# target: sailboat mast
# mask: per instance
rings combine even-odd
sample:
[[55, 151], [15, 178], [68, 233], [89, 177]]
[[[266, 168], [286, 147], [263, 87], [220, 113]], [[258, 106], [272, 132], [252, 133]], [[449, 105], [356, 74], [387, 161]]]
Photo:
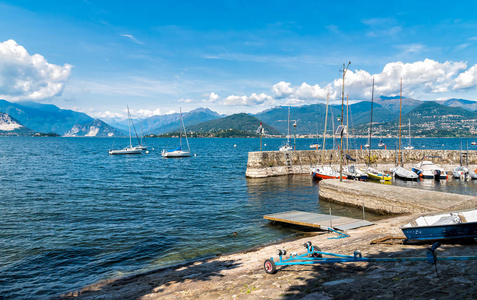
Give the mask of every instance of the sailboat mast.
[[180, 109], [180, 147], [182, 151], [182, 125], [183, 123], [182, 119], [181, 108]]
[[324, 162], [324, 154], [326, 142], [325, 143], [326, 137], [327, 122], [328, 112], [329, 96], [329, 92], [327, 95], [327, 101], [325, 117], [325, 122], [324, 131], [323, 140], [322, 157], [322, 165]]
[[349, 95], [347, 95], [346, 112], [346, 126], [347, 130], [346, 135], [347, 139], [346, 144], [346, 151], [348, 154], [349, 146], [349, 124], [348, 120], [349, 106]]
[[401, 77], [400, 92], [400, 110], [399, 127], [399, 145], [398, 160], [398, 164], [401, 164], [402, 166], [401, 148], [401, 137], [402, 119], [402, 79]]
[[128, 105], [127, 107], [128, 117], [128, 123], [129, 133], [130, 143], [130, 147], [132, 147], [131, 129], [131, 119]]
[[288, 112], [288, 122], [287, 137], [287, 145], [291, 144], [290, 143], [289, 139], [290, 137], [290, 107], [289, 105]]
[[410, 119], [408, 119], [409, 123], [409, 147], [411, 147], [411, 128]]
[[369, 131], [369, 140], [368, 157], [368, 163], [370, 163], [371, 144], [372, 126], [373, 107], [374, 97], [374, 76], [373, 78], [372, 91], [371, 108], [370, 128]]

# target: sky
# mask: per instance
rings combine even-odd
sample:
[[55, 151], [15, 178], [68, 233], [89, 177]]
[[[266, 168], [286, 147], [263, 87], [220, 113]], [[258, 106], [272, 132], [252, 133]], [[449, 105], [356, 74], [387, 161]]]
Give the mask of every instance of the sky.
[[73, 109], [104, 120], [125, 117], [127, 104], [133, 116], [142, 118], [205, 107], [222, 114], [255, 113], [278, 106], [296, 106], [325, 103], [328, 96], [332, 103], [341, 103], [343, 78], [341, 70], [345, 69], [344, 91], [351, 101], [370, 100], [374, 78], [374, 95], [399, 96], [401, 77], [403, 82], [403, 96], [421, 100], [439, 100], [455, 98], [477, 101], [477, 1], [339, 1], [192, 1], [182, 0], [160, 1], [84, 0], [0, 1], [0, 98], [13, 102], [30, 101], [56, 105], [64, 109]]

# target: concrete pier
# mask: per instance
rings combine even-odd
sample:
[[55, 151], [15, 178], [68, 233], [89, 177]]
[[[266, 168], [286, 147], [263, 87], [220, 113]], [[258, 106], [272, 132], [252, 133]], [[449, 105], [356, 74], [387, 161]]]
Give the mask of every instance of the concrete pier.
[[[339, 150], [298, 150], [285, 152], [275, 151], [249, 152], [247, 165], [246, 176], [252, 178], [266, 177], [296, 174], [309, 174], [311, 166], [320, 165], [339, 165]], [[402, 152], [404, 165], [410, 166], [424, 160], [430, 160], [437, 164], [441, 164], [446, 171], [450, 171], [460, 164], [460, 150], [404, 150]], [[371, 163], [378, 165], [378, 169], [382, 165], [395, 165], [397, 152], [393, 150], [353, 150], [349, 150], [349, 155], [357, 160], [357, 164], [364, 165], [370, 155]], [[469, 150], [468, 155], [469, 166], [472, 170], [476, 168], [477, 164], [477, 150]], [[466, 163], [466, 159], [464, 159], [464, 164]], [[387, 171], [389, 168], [383, 170]]]
[[379, 213], [388, 214], [427, 213], [427, 212], [450, 211], [472, 209], [477, 207], [477, 197], [464, 195], [432, 191], [366, 182], [346, 180], [341, 181], [337, 180], [324, 180], [320, 181], [319, 194], [320, 201], [326, 201], [333, 202], [345, 205], [361, 207], [364, 205], [365, 209]]

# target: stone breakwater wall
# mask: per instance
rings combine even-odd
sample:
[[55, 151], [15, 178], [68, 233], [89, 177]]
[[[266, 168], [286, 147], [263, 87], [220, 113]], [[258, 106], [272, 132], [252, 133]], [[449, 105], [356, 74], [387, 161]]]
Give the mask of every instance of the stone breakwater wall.
[[344, 205], [360, 207], [364, 206], [368, 210], [383, 214], [395, 214], [422, 213], [444, 211], [452, 211], [470, 209], [477, 207], [477, 197], [473, 196], [455, 194], [411, 188], [357, 181], [344, 180], [341, 182], [338, 179], [334, 180], [321, 180], [319, 190], [319, 200], [337, 203]]
[[[285, 152], [273, 151], [249, 152], [247, 165], [246, 176], [252, 178], [267, 177], [294, 174], [309, 174], [311, 166], [320, 165], [339, 165], [339, 150], [298, 150]], [[461, 154], [460, 150], [404, 150], [402, 153], [402, 160], [405, 165], [412, 165], [424, 160], [430, 160], [437, 164], [441, 164], [445, 167], [446, 165], [450, 167], [459, 165]], [[351, 157], [356, 159], [356, 163], [364, 165], [368, 160], [368, 155], [371, 159], [371, 163], [379, 165], [382, 164], [393, 165], [397, 160], [397, 151], [393, 150], [350, 150], [348, 152]], [[468, 161], [470, 166], [477, 166], [477, 150], [469, 150], [468, 155]], [[464, 157], [464, 165], [467, 161]]]

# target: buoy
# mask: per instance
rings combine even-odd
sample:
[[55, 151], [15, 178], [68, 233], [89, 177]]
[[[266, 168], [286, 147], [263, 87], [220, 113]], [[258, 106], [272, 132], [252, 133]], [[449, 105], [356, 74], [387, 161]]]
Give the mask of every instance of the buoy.
[[234, 147], [237, 147], [236, 143], [235, 145], [234, 143]]
[[150, 151], [146, 151], [147, 155], [149, 152]]

